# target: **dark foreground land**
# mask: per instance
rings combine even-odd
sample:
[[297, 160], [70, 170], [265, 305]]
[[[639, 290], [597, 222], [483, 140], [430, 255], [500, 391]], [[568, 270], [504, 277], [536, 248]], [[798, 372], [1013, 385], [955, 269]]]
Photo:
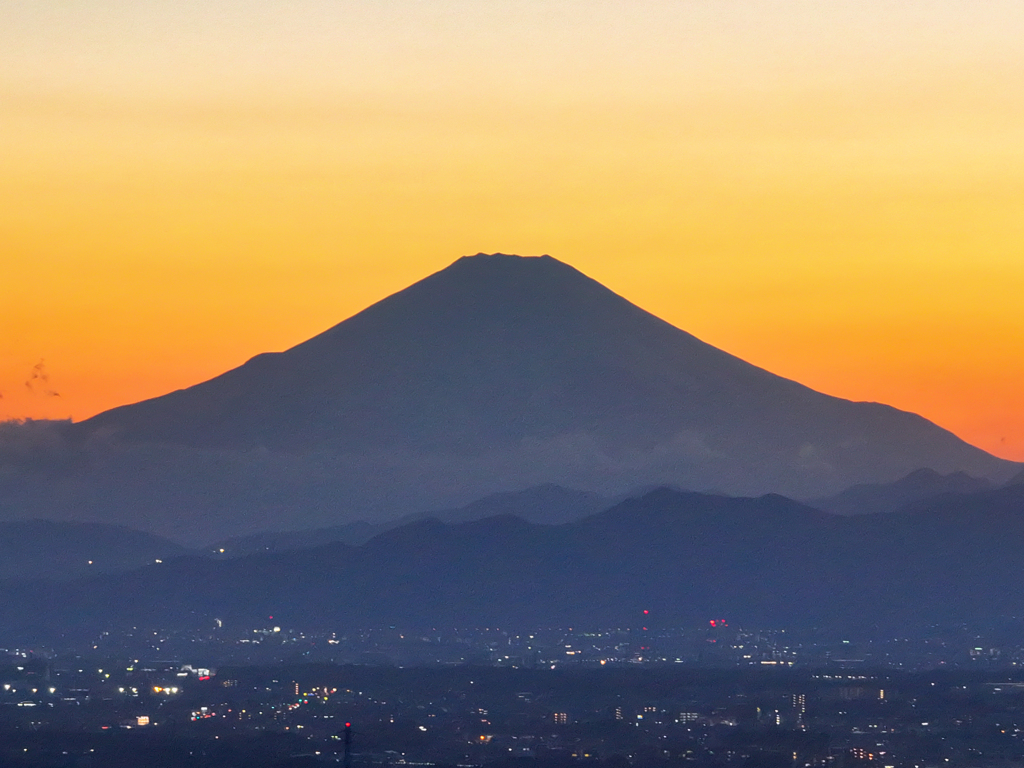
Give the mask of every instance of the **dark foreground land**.
[[564, 766], [899, 766], [1004, 766], [1024, 764], [1024, 675], [1007, 666], [923, 671], [855, 668], [838, 663], [817, 668], [770, 666], [703, 668], [681, 664], [532, 669], [461, 665], [411, 668], [388, 666], [309, 664], [203, 669], [167, 663], [78, 659], [15, 659], [0, 671], [0, 765], [6, 767], [124, 767], [303, 766], [344, 764], [346, 723], [351, 723], [352, 766], [410, 765], [559, 767]]

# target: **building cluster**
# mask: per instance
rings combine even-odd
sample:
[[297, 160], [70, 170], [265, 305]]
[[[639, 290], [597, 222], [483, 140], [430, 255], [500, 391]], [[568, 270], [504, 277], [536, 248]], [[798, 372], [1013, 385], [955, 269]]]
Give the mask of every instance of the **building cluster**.
[[[16, 766], [116, 766], [133, 764], [231, 766], [349, 764], [356, 766], [652, 766], [793, 767], [863, 766], [981, 768], [1024, 763], [1024, 673], [1007, 660], [1013, 652], [974, 654], [971, 644], [949, 660], [911, 668], [874, 663], [850, 653], [832, 654], [815, 663], [800, 661], [801, 646], [782, 637], [789, 633], [698, 632], [703, 643], [729, 652], [678, 662], [673, 655], [695, 639], [691, 632], [537, 630], [523, 634], [490, 629], [407, 638], [445, 653], [461, 647], [462, 660], [405, 665], [385, 660], [404, 647], [406, 636], [391, 628], [348, 636], [304, 635], [273, 628], [257, 637], [295, 655], [269, 663], [237, 663], [209, 656], [124, 656], [9, 649], [0, 658], [0, 764]], [[309, 659], [301, 648], [330, 639], [332, 649], [361, 655], [358, 664]], [[161, 651], [181, 639], [156, 636]]]
[[885, 668], [912, 670], [953, 667], [1003, 669], [1024, 668], [1024, 642], [1018, 632], [969, 630], [965, 627], [935, 628], [901, 637], [849, 637], [831, 632], [739, 628], [719, 618], [689, 627], [636, 626], [625, 628], [540, 627], [527, 629], [503, 627], [405, 629], [386, 627], [340, 631], [297, 629], [279, 626], [272, 617], [256, 626], [229, 627], [220, 621], [204, 629], [115, 629], [48, 651], [101, 657], [202, 658], [229, 664], [269, 664], [300, 659], [312, 663], [418, 666], [467, 664], [531, 669], [680, 664], [707, 667], [723, 666]]

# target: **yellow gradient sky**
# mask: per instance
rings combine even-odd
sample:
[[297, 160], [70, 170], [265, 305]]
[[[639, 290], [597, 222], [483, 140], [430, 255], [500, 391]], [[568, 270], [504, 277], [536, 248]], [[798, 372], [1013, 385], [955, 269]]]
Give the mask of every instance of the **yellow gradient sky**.
[[[202, 381], [264, 351], [286, 349], [457, 258], [478, 251], [553, 254], [649, 310], [739, 357], [829, 393], [914, 410], [993, 453], [1024, 461], [1024, 4], [1017, 0], [927, 2], [912, 0], [613, 0], [88, 0], [3, 0], [0, 17], [0, 418], [88, 416], [98, 411]], [[24, 385], [41, 359], [50, 380]]]

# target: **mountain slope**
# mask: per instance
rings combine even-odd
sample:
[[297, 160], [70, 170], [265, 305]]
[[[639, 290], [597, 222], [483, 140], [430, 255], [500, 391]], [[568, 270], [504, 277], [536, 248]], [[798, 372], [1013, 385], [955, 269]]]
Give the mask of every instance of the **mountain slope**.
[[548, 483], [520, 491], [502, 492], [489, 495], [458, 508], [433, 511], [410, 515], [396, 522], [403, 523], [424, 519], [434, 519], [447, 523], [462, 523], [500, 516], [513, 516], [532, 523], [544, 525], [555, 525], [574, 521], [595, 513], [613, 504], [595, 493], [566, 488]]
[[160, 559], [179, 557], [188, 553], [184, 547], [162, 538], [126, 528], [84, 523], [26, 520], [0, 523], [0, 579], [21, 578], [66, 579], [91, 573], [128, 571]]

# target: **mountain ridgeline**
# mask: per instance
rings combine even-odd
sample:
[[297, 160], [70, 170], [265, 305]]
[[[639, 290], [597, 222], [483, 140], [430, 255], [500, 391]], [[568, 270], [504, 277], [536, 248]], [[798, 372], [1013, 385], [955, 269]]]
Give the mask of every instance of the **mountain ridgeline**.
[[580, 519], [611, 505], [610, 501], [591, 493], [548, 484], [516, 492], [507, 492], [490, 495], [459, 508], [417, 513], [375, 524], [359, 521], [326, 528], [283, 532], [273, 531], [228, 539], [205, 548], [213, 554], [234, 557], [261, 552], [276, 552], [308, 548], [335, 542], [359, 546], [380, 534], [416, 521], [433, 520], [446, 523], [462, 523], [503, 516], [516, 517], [525, 521], [543, 525], [559, 524]]
[[109, 411], [78, 424], [25, 425], [24, 433], [0, 444], [0, 520], [40, 516], [126, 524], [194, 543], [275, 530], [325, 528], [364, 519], [374, 523], [427, 509], [453, 508], [495, 492], [554, 483], [609, 497], [660, 485], [745, 495], [780, 493], [795, 498], [822, 498], [857, 483], [886, 483], [920, 468], [1004, 481], [1020, 468], [975, 448], [923, 418], [879, 404], [851, 402], [819, 393], [740, 360], [651, 315], [564, 263], [546, 256], [527, 258], [497, 254], [464, 258], [285, 352], [259, 355], [237, 369], [186, 389]]
[[898, 511], [914, 504], [926, 503], [935, 498], [947, 494], [966, 494], [993, 489], [994, 485], [989, 479], [973, 477], [961, 471], [944, 475], [929, 469], [919, 469], [892, 483], [858, 484], [834, 496], [809, 502], [814, 507], [838, 514], [863, 514], [884, 513]]
[[37, 641], [119, 627], [204, 628], [219, 618], [230, 631], [261, 626], [267, 616], [294, 628], [327, 629], [397, 625], [410, 628], [469, 626], [630, 626], [645, 608], [660, 623], [678, 625], [719, 617], [754, 626], [839, 628], [859, 633], [983, 621], [993, 616], [1024, 615], [1024, 565], [1018, 555], [1024, 546], [1024, 486], [1019, 485], [966, 494], [945, 494], [908, 512], [846, 516], [824, 513], [778, 495], [738, 498], [659, 489], [579, 520], [555, 526], [534, 524], [508, 515], [449, 525], [434, 519], [415, 521], [383, 533], [358, 546], [336, 543], [301, 550], [258, 554], [229, 559], [183, 557], [116, 576], [97, 576], [62, 584], [28, 582], [0, 584], [0, 622], [6, 636]]

